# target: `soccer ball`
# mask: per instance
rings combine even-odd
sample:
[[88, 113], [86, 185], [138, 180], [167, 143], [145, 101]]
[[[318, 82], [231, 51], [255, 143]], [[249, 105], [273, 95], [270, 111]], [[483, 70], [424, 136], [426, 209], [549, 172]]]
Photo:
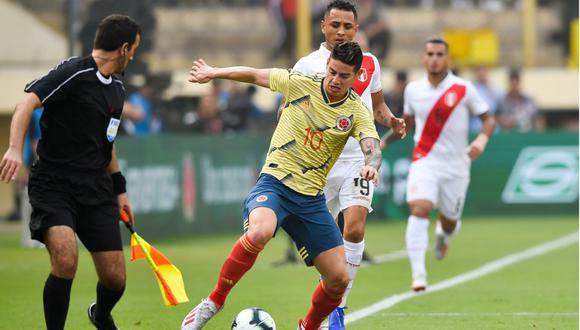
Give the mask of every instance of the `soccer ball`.
[[276, 326], [274, 321], [270, 314], [262, 309], [257, 307], [243, 309], [235, 318], [232, 324], [232, 330], [276, 330]]

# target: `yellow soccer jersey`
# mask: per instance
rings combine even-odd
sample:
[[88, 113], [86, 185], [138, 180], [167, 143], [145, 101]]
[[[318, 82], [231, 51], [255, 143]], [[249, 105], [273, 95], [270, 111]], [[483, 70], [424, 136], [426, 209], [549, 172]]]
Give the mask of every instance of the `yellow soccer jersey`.
[[323, 87], [323, 77], [305, 75], [298, 72], [279, 69], [273, 69], [270, 74], [270, 90], [282, 93], [286, 97], [287, 105], [282, 114], [272, 138], [268, 153], [262, 172], [272, 175], [293, 190], [303, 194], [313, 196], [321, 193], [326, 183], [327, 174], [341, 153], [350, 135], [358, 140], [369, 137], [378, 139], [378, 135], [370, 114], [368, 110], [354, 91], [350, 90], [344, 99], [333, 103], [329, 102]]

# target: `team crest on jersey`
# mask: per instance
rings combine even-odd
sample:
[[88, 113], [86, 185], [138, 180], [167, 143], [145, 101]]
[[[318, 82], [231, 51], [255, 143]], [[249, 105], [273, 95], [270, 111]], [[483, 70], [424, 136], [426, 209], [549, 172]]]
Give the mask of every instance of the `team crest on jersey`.
[[256, 200], [258, 202], [264, 202], [268, 200], [268, 197], [265, 195], [261, 195], [257, 197]]
[[366, 82], [368, 79], [368, 74], [366, 68], [361, 68], [361, 74], [360, 74], [358, 79], [362, 82]]
[[340, 130], [344, 132], [344, 131], [348, 131], [352, 126], [352, 119], [348, 117], [345, 116], [341, 116], [337, 118], [336, 127]]
[[450, 92], [448, 92], [445, 96], [445, 103], [448, 107], [452, 107], [456, 104], [458, 97], [456, 93], [452, 91]]

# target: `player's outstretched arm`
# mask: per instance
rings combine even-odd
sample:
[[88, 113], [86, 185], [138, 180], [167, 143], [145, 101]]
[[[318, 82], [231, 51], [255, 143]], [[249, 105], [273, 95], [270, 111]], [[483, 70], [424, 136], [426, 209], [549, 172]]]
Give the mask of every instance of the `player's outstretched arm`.
[[390, 144], [403, 138], [414, 126], [414, 116], [406, 115], [404, 115], [402, 120], [404, 120], [404, 125], [405, 133], [402, 137], [395, 133], [394, 130], [391, 130], [381, 137], [380, 143], [380, 147], [382, 151], [383, 150]]
[[270, 88], [270, 83], [269, 78], [271, 69], [258, 69], [250, 67], [236, 66], [232, 67], [218, 68], [210, 66], [202, 59], [199, 59], [195, 61], [194, 60], [190, 73], [189, 81], [193, 83], [197, 83], [201, 84], [206, 83], [214, 79], [225, 79], [254, 84], [263, 87]]
[[15, 180], [22, 165], [23, 159], [23, 151], [24, 137], [29, 126], [34, 109], [41, 106], [41, 101], [35, 93], [28, 93], [22, 102], [17, 104], [11, 121], [9, 142], [9, 146], [0, 163], [0, 181], [3, 181], [7, 183]]
[[379, 91], [371, 94], [373, 105], [373, 116], [376, 122], [386, 127], [390, 127], [395, 135], [401, 139], [405, 138], [406, 134], [406, 124], [404, 119], [395, 117], [388, 106], [384, 101], [384, 95], [382, 91]]
[[486, 112], [479, 116], [482, 121], [482, 127], [480, 132], [476, 138], [468, 147], [467, 151], [469, 156], [471, 160], [477, 159], [483, 152], [495, 128], [496, 123], [494, 117]]
[[376, 185], [378, 184], [379, 180], [378, 171], [381, 165], [382, 161], [382, 156], [379, 144], [379, 140], [372, 138], [364, 138], [360, 140], [360, 145], [365, 158], [365, 164], [361, 170], [360, 174], [362, 178], [371, 181]]

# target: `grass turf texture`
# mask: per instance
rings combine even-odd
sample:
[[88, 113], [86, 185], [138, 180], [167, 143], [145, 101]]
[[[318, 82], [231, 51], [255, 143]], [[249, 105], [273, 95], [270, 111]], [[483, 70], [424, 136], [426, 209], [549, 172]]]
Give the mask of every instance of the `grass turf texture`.
[[[348, 325], [350, 329], [578, 329], [578, 243], [510, 266], [497, 272], [446, 290], [414, 298]], [[128, 282], [126, 293], [112, 314], [121, 329], [177, 329], [184, 315], [209, 293], [215, 283], [220, 266], [238, 235], [215, 235], [160, 242], [153, 244], [176, 264], [183, 274], [190, 303], [170, 308], [165, 307], [152, 272], [145, 261], [127, 262]], [[560, 237], [578, 230], [578, 219], [570, 216], [544, 217], [470, 218], [465, 221], [461, 232], [452, 242], [448, 256], [444, 261], [436, 261], [431, 250], [427, 257], [430, 284], [471, 270], [496, 259]], [[253, 268], [232, 291], [224, 309], [208, 323], [207, 329], [228, 329], [235, 315], [245, 307], [260, 306], [273, 316], [280, 330], [295, 329], [298, 319], [305, 314], [310, 303], [310, 296], [318, 280], [318, 272], [301, 264], [272, 268], [271, 263], [282, 258], [287, 245], [285, 234], [281, 234], [270, 243]], [[44, 327], [42, 304], [42, 290], [49, 268], [47, 252], [42, 249], [20, 249], [18, 227], [3, 225], [0, 230], [0, 329], [40, 329]], [[408, 291], [410, 284], [409, 262], [405, 259], [361, 268], [349, 299], [349, 308], [352, 312], [392, 295]], [[88, 305], [95, 300], [96, 275], [89, 254], [81, 247], [78, 271], [73, 285], [66, 329], [92, 329], [85, 312]], [[404, 245], [405, 222], [376, 222], [367, 224], [366, 248], [371, 256], [402, 249]], [[124, 251], [129, 259], [129, 248]], [[435, 242], [431, 235], [430, 246]]]

